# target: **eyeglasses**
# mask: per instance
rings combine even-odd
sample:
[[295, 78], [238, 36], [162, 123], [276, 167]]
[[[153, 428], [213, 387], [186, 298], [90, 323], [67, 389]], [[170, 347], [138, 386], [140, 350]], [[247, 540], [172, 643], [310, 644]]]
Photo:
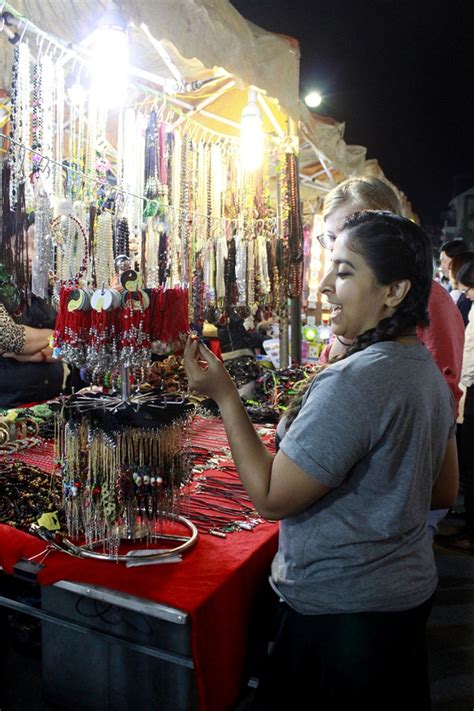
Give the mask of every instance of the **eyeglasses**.
[[462, 294], [463, 294], [467, 296], [469, 291], [474, 287], [470, 286], [467, 287], [460, 290]]
[[320, 244], [324, 249], [330, 250], [332, 251], [336, 237], [325, 234], [327, 233], [322, 233], [318, 235], [317, 234], [316, 238]]

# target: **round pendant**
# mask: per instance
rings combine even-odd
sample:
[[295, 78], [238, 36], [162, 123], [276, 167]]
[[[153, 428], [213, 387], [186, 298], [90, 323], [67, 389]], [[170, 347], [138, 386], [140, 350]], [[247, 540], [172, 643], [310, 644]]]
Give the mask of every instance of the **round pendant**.
[[120, 279], [123, 288], [130, 292], [134, 292], [141, 287], [141, 280], [140, 276], [137, 271], [131, 269], [127, 269], [121, 274]]

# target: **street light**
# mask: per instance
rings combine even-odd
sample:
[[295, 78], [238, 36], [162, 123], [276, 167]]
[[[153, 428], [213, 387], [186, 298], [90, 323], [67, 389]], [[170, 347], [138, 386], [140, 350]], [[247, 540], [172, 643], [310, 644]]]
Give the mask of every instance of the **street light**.
[[316, 108], [320, 105], [322, 101], [322, 97], [320, 93], [316, 91], [312, 91], [306, 95], [304, 100], [308, 108]]

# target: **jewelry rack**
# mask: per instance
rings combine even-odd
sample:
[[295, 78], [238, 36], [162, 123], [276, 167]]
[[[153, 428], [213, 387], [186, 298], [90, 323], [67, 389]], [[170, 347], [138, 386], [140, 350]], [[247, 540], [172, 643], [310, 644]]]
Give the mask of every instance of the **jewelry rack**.
[[156, 199], [138, 195], [110, 182], [98, 180], [71, 166], [62, 164], [52, 158], [45, 156], [37, 150], [15, 140], [0, 132], [0, 138], [5, 143], [12, 143], [16, 145], [22, 150], [31, 153], [45, 161], [45, 165], [39, 164], [39, 170], [44, 173], [52, 163], [62, 169], [80, 176], [82, 178], [95, 184], [100, 187], [107, 187], [111, 193], [116, 193], [118, 197], [122, 195], [143, 201], [145, 211], [148, 206], [155, 206], [164, 213], [170, 213], [182, 219], [192, 218], [199, 218], [203, 220], [212, 220], [216, 229], [219, 225], [224, 230], [226, 226], [235, 227], [256, 228], [261, 227], [275, 231], [279, 230], [283, 219], [281, 216], [275, 216], [263, 218], [253, 218], [243, 217], [231, 218], [227, 217], [209, 218], [209, 215], [195, 211], [188, 211], [169, 205], [164, 205]]
[[[285, 319], [289, 294], [298, 286], [300, 256], [290, 213], [297, 201], [294, 164], [285, 159], [284, 132], [278, 129], [265, 100], [258, 100], [278, 137], [278, 159], [276, 208], [270, 202], [269, 150], [264, 170], [257, 175], [244, 172], [235, 163], [237, 141], [192, 121], [197, 114], [213, 119], [209, 97], [199, 97], [197, 105], [176, 96], [162, 97], [163, 106], [180, 107], [181, 115], [166, 125], [159, 111], [152, 110], [147, 117], [129, 108], [118, 113], [116, 154], [112, 158], [106, 137], [107, 115], [92, 95], [86, 110], [67, 102], [64, 67], [73, 61], [86, 62], [88, 49], [80, 46], [66, 47], [25, 20], [21, 36], [30, 30], [39, 38], [36, 62], [31, 73], [32, 52], [21, 41], [15, 52], [12, 104], [12, 136], [1, 135], [8, 147], [12, 165], [11, 204], [16, 209], [22, 186], [31, 193], [27, 155], [32, 157], [32, 177], [46, 186], [53, 165], [50, 193], [58, 204], [68, 202], [70, 213], [62, 204], [54, 236], [47, 228], [52, 208], [45, 199], [36, 213], [35, 238], [48, 248], [53, 243], [53, 267], [63, 287], [85, 291], [90, 283], [98, 290], [112, 283], [117, 275], [110, 268], [110, 252], [117, 259], [115, 240], [119, 221], [126, 221], [139, 246], [127, 249], [131, 270], [141, 268], [148, 291], [178, 284], [185, 286], [192, 313], [201, 317], [206, 303], [237, 303], [234, 296], [252, 306], [260, 296], [273, 295]], [[162, 436], [163, 452], [154, 450], [149, 435], [131, 422], [137, 410], [157, 414], [164, 403], [159, 399], [131, 392], [129, 361], [137, 368], [143, 363], [115, 357], [128, 347], [123, 338], [117, 351], [111, 347], [112, 337], [96, 341], [121, 368], [121, 379], [115, 373], [112, 394], [64, 404], [64, 421], [58, 421], [58, 458], [61, 462], [70, 533], [86, 532], [86, 548], [91, 554], [119, 561], [118, 537], [143, 536], [139, 520], [149, 519], [145, 534], [151, 541], [156, 534], [152, 524], [160, 517], [174, 517], [175, 486], [182, 484], [182, 461], [168, 463], [166, 435], [159, 427], [151, 435], [156, 439]], [[75, 277], [80, 231], [88, 247], [90, 268], [82, 282], [70, 278], [56, 261], [62, 243], [75, 240], [78, 246], [68, 268]], [[111, 321], [112, 327], [122, 333], [141, 332], [146, 307], [141, 302], [136, 308], [137, 319], [132, 325], [134, 306], [130, 306], [129, 322]], [[235, 88], [235, 80], [228, 76], [220, 76], [212, 96], [216, 98]], [[85, 323], [81, 308], [66, 302], [73, 323]], [[111, 426], [108, 419], [126, 414], [131, 421]], [[99, 306], [98, 332], [107, 321], [104, 307]], [[109, 158], [116, 163], [117, 185], [112, 185]], [[144, 343], [135, 337], [137, 353], [150, 347], [151, 337]], [[41, 121], [47, 126], [50, 118], [56, 131], [45, 136]], [[41, 108], [49, 95], [57, 108]], [[132, 70], [131, 74], [150, 81], [150, 75]], [[95, 548], [105, 540], [107, 550], [100, 554]], [[30, 118], [34, 143], [28, 145]], [[52, 60], [55, 55], [54, 75], [48, 73]], [[217, 140], [202, 140], [203, 132]], [[234, 130], [238, 127], [222, 117]], [[141, 290], [137, 280], [135, 294]], [[44, 76], [53, 77], [43, 84]]]

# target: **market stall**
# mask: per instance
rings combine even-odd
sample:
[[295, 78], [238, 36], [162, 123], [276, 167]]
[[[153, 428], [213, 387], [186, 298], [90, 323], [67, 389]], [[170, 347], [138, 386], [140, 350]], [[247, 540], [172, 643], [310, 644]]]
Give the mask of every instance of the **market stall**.
[[[62, 400], [55, 416], [55, 460], [47, 460], [63, 502], [64, 520], [37, 493], [45, 484], [37, 471], [19, 469], [7, 458], [3, 470], [8, 482], [1, 547], [2, 565], [9, 573], [21, 557], [42, 563], [37, 579], [44, 585], [65, 578], [118, 589], [125, 594], [184, 609], [191, 617], [191, 644], [201, 708], [221, 708], [235, 699], [242, 681], [249, 614], [256, 584], [263, 582], [276, 542], [277, 528], [258, 519], [247, 504], [225, 502], [237, 495], [225, 476], [194, 491], [189, 458], [193, 443], [186, 386], [150, 383], [151, 362], [180, 350], [191, 325], [199, 334], [209, 308], [225, 314], [234, 306], [261, 307], [277, 313], [283, 325], [288, 321], [288, 301], [301, 291], [303, 237], [299, 206], [296, 125], [298, 54], [295, 43], [249, 26], [228, 3], [169, 3], [151, 7], [149, 3], [52, 2], [39, 5], [21, 1], [2, 4], [2, 83], [10, 97], [2, 103], [2, 232], [0, 255], [22, 300], [27, 301], [32, 293], [58, 310], [53, 342], [54, 355], [74, 368], [84, 385], [101, 389]], [[19, 454], [16, 428], [5, 424], [5, 454]], [[209, 620], [228, 619], [237, 594], [239, 613], [218, 630]], [[226, 666], [233, 678], [218, 688], [212, 676]], [[43, 541], [18, 532], [34, 522]], [[142, 571], [140, 563], [154, 563], [166, 557], [168, 565]], [[105, 46], [107, 32], [113, 31], [120, 51]], [[206, 638], [213, 650], [211, 665], [206, 659]], [[225, 603], [217, 613], [214, 604], [219, 597]], [[219, 559], [219, 576], [211, 563]]]
[[[295, 128], [288, 109], [294, 98], [297, 52], [293, 42], [249, 28], [229, 4], [219, 6], [223, 24], [232, 26], [235, 47], [228, 64], [233, 68], [237, 54], [243, 58], [240, 75], [234, 75], [216, 59], [216, 45], [204, 34], [203, 53], [205, 61], [183, 58], [194, 50], [175, 4], [165, 19], [180, 47], [162, 40], [162, 16], [141, 17], [140, 9], [125, 3], [118, 9], [112, 2], [101, 17], [97, 6], [73, 4], [67, 38], [54, 35], [44, 29], [53, 6], [42, 6], [38, 15], [30, 7], [3, 5], [3, 29], [11, 44], [11, 95], [9, 119], [3, 130], [3, 223], [1, 255], [24, 299], [28, 299], [31, 270], [31, 293], [58, 307], [53, 354], [76, 368], [84, 384], [107, 388], [111, 397], [78, 402], [79, 411], [127, 401], [146, 379], [152, 357], [181, 349], [190, 325], [200, 333], [209, 310], [227, 317], [232, 308], [243, 305], [251, 312], [259, 307], [276, 313], [282, 322], [281, 361], [287, 360], [288, 299], [296, 298], [301, 290], [303, 234], [300, 215]], [[267, 62], [257, 86], [255, 68], [276, 51], [271, 68], [280, 75], [281, 100], [269, 97], [266, 86], [275, 87]], [[207, 29], [218, 20], [214, 5], [203, 20], [196, 5], [187, 6], [187, 26], [199, 16]], [[96, 483], [102, 499], [113, 484], [101, 478]], [[63, 437], [62, 455], [68, 459], [69, 437]], [[78, 490], [72, 473], [68, 486], [74, 498]], [[82, 517], [78, 527], [101, 528]], [[77, 530], [76, 513], [71, 512], [69, 529]], [[126, 62], [129, 52], [140, 67]], [[28, 250], [34, 255], [30, 269]]]

